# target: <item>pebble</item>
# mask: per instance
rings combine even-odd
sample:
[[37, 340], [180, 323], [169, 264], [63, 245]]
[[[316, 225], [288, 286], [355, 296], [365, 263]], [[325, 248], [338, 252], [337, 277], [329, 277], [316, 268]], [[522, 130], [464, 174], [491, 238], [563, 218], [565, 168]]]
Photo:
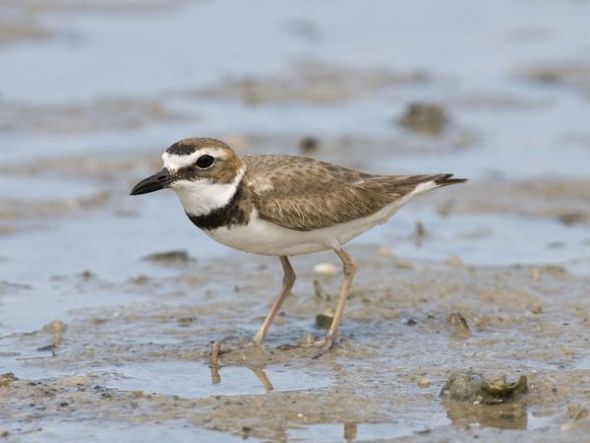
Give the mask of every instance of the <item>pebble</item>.
[[318, 139], [312, 136], [307, 136], [302, 138], [299, 144], [299, 147], [302, 152], [306, 154], [310, 154], [316, 152], [319, 148], [319, 143]]
[[448, 124], [448, 118], [445, 109], [438, 104], [417, 102], [418, 103], [410, 103], [407, 107], [403, 116], [400, 118], [399, 123], [406, 128], [419, 133], [423, 133], [434, 136], [442, 133]]
[[531, 313], [535, 314], [539, 314], [543, 313], [543, 308], [541, 304], [537, 302], [531, 306]]
[[430, 380], [428, 378], [424, 377], [420, 379], [419, 379], [417, 383], [417, 386], [421, 388], [425, 388], [430, 386], [432, 384]]
[[339, 269], [337, 266], [332, 263], [326, 262], [322, 262], [324, 263], [319, 263], [314, 266], [314, 273], [325, 276], [334, 276], [338, 273]]
[[391, 256], [391, 250], [388, 246], [382, 245], [384, 246], [380, 246], [378, 250], [378, 255], [383, 257], [387, 257]]
[[333, 309], [331, 308], [327, 308], [323, 313], [316, 315], [315, 324], [316, 322], [316, 327], [320, 329], [329, 329], [332, 323], [335, 313]]

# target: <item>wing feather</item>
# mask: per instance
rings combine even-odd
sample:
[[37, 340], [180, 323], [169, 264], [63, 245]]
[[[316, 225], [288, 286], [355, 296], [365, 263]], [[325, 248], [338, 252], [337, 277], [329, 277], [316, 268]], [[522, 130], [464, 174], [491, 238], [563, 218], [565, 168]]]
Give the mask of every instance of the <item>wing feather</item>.
[[243, 156], [242, 159], [247, 166], [246, 181], [249, 185], [254, 205], [261, 218], [287, 228], [302, 231], [324, 228], [370, 215], [414, 191], [419, 183], [433, 182], [432, 188], [449, 184], [461, 182], [461, 179], [450, 179], [450, 174], [419, 175], [413, 176], [386, 176], [372, 175], [313, 159], [304, 157], [277, 155]]

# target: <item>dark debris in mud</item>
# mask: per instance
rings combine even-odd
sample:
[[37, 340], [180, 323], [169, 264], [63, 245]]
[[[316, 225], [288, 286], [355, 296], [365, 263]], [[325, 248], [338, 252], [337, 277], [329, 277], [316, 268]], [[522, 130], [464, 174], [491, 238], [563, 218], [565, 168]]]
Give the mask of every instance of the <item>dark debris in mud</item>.
[[143, 259], [162, 265], [172, 266], [188, 264], [196, 262], [196, 259], [189, 254], [186, 250], [175, 250], [171, 251], [168, 251], [150, 254]]
[[445, 129], [449, 123], [449, 118], [446, 111], [441, 105], [428, 103], [410, 103], [402, 117], [398, 121], [403, 127], [416, 132], [434, 136], [440, 135]]
[[526, 375], [520, 376], [518, 380], [512, 383], [508, 383], [505, 376], [494, 378], [486, 378], [481, 374], [471, 371], [464, 373], [453, 373], [441, 391], [440, 396], [444, 398], [448, 398], [453, 400], [474, 402], [486, 404], [496, 404], [516, 399], [528, 391], [528, 384]]

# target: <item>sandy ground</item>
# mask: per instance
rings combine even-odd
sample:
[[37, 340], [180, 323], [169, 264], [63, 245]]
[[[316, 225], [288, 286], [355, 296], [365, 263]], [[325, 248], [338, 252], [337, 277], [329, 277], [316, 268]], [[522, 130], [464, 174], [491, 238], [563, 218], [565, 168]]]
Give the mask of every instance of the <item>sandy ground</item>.
[[[255, 441], [492, 441], [584, 441], [590, 429], [590, 334], [590, 198], [588, 110], [589, 61], [580, 56], [588, 8], [576, 10], [543, 4], [529, 14], [525, 4], [505, 1], [495, 11], [472, 11], [460, 43], [452, 39], [456, 20], [469, 5], [457, 0], [453, 20], [440, 20], [431, 35], [450, 43], [445, 57], [430, 53], [419, 38], [400, 44], [387, 33], [421, 24], [422, 12], [400, 2], [406, 20], [393, 27], [347, 5], [343, 22], [321, 6], [312, 14], [265, 4], [272, 27], [247, 8], [227, 15], [227, 2], [139, 1], [14, 1], [0, 5], [0, 150], [0, 441]], [[415, 199], [388, 223], [347, 247], [359, 266], [337, 345], [318, 360], [305, 344], [326, 332], [318, 324], [333, 308], [341, 273], [336, 257], [327, 253], [293, 259], [298, 281], [269, 333], [264, 350], [248, 346], [278, 291], [281, 279], [278, 259], [231, 252], [205, 238], [184, 217], [173, 195], [162, 193], [133, 199], [127, 196], [132, 184], [160, 167], [160, 150], [184, 134], [222, 137], [240, 153], [275, 152], [306, 155], [373, 172], [454, 172], [471, 180], [465, 185], [446, 188]], [[208, 42], [188, 32], [217, 30], [221, 22], [230, 36], [208, 52]], [[199, 57], [182, 57], [171, 50], [189, 38]], [[262, 55], [256, 51], [268, 40], [283, 50]], [[246, 42], [248, 60], [234, 50], [236, 37]], [[214, 341], [220, 345], [218, 364], [210, 364]], [[473, 66], [471, 50], [488, 56]], [[108, 55], [112, 67], [93, 63]]]

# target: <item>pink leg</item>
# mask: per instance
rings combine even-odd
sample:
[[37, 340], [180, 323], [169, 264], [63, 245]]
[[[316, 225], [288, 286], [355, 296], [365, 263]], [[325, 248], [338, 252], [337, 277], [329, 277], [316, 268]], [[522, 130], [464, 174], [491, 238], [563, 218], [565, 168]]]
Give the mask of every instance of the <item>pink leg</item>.
[[255, 344], [262, 345], [268, 329], [284, 301], [292, 289], [296, 276], [287, 256], [280, 256], [280, 260], [284, 271], [283, 282], [281, 293], [274, 303], [271, 309], [259, 330], [253, 340]]
[[338, 331], [343, 315], [344, 308], [352, 286], [352, 282], [356, 268], [356, 266], [353, 260], [343, 249], [339, 248], [334, 250], [341, 260], [343, 264], [344, 277], [340, 288], [339, 297], [334, 317], [331, 325], [325, 337], [314, 344], [320, 347], [320, 352], [313, 357], [318, 358], [331, 348], [337, 335]]

